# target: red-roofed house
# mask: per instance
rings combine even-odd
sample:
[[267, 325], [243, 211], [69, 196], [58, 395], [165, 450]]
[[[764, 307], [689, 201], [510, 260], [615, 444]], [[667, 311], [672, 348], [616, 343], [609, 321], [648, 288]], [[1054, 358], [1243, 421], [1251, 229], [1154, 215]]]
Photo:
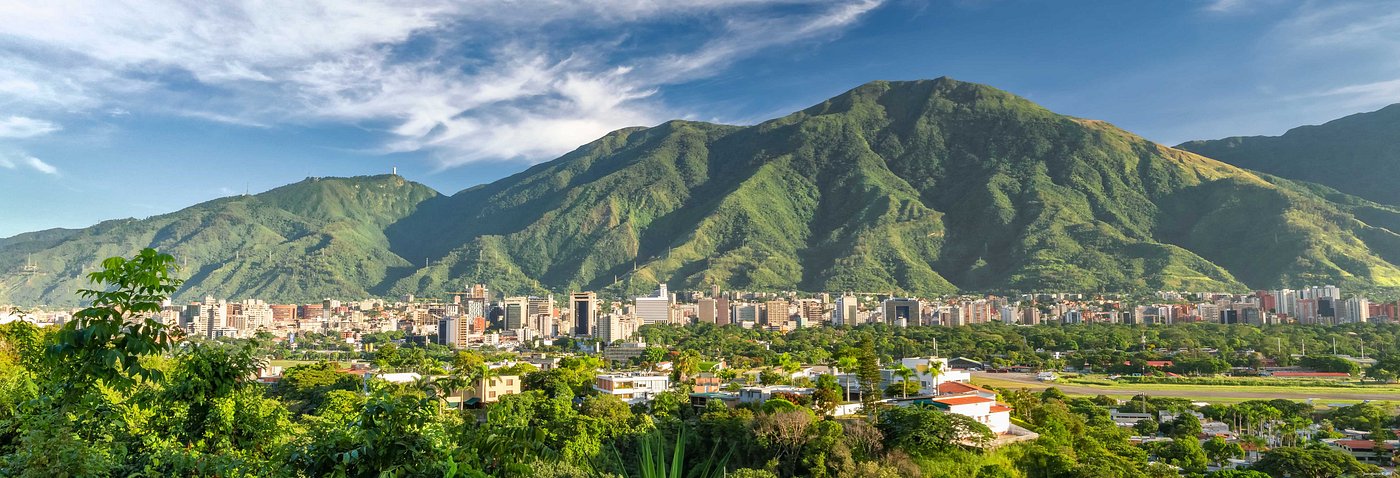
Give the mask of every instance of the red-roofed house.
[[1392, 440], [1386, 441], [1383, 445], [1382, 449], [1386, 451], [1382, 457], [1377, 457], [1375, 450], [1375, 442], [1371, 440], [1339, 439], [1328, 442], [1332, 447], [1348, 453], [1364, 463], [1368, 463], [1388, 465], [1390, 457], [1396, 448], [1396, 441]]
[[998, 402], [994, 399], [971, 394], [960, 396], [935, 398], [928, 401], [933, 405], [949, 413], [954, 413], [967, 416], [985, 425], [994, 433], [999, 435], [1007, 433], [1010, 428], [1010, 408]]
[[939, 396], [967, 395], [970, 394], [993, 399], [997, 396], [996, 392], [980, 387], [971, 384], [959, 382], [945, 382], [939, 384], [937, 391]]
[[1164, 368], [1173, 366], [1175, 364], [1169, 360], [1150, 360], [1146, 361], [1146, 365], [1150, 367], [1157, 368]]

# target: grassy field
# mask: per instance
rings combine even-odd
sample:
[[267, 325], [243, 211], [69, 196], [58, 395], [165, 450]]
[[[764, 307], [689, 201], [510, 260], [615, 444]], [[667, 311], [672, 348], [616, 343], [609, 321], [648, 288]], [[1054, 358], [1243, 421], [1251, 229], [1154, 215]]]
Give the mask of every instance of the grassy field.
[[1370, 385], [1354, 387], [1301, 386], [1294, 387], [1234, 385], [1118, 384], [1107, 385], [1099, 384], [1042, 382], [1035, 380], [1032, 376], [1021, 374], [983, 374], [974, 375], [973, 384], [1002, 388], [1024, 388], [1040, 390], [1053, 386], [1070, 395], [1085, 396], [1105, 395], [1115, 398], [1125, 399], [1141, 393], [1158, 396], [1183, 398], [1214, 403], [1235, 403], [1248, 400], [1281, 398], [1302, 401], [1311, 400], [1317, 404], [1351, 404], [1369, 400], [1374, 401], [1400, 400], [1400, 385]]
[[[293, 366], [307, 364], [313, 364], [319, 362], [314, 360], [270, 360], [269, 364], [273, 366], [279, 366], [284, 368], [288, 368]], [[349, 364], [346, 362], [338, 362], [342, 368], [348, 368]]]

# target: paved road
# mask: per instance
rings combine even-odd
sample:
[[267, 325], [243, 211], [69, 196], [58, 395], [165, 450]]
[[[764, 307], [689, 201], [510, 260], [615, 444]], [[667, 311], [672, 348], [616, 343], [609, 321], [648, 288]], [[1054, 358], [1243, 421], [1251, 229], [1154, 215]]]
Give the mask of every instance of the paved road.
[[[1237, 386], [1217, 386], [1200, 385], [1196, 386], [1181, 386], [1177, 389], [1151, 389], [1146, 392], [1152, 396], [1175, 397], [1206, 401], [1215, 398], [1248, 399], [1271, 399], [1280, 398], [1296, 400], [1314, 399], [1318, 401], [1337, 400], [1360, 400], [1393, 401], [1400, 400], [1400, 396], [1391, 391], [1370, 391], [1363, 388], [1339, 388], [1334, 391], [1311, 388], [1304, 390], [1295, 390], [1288, 387], [1260, 386], [1250, 390], [1242, 390]], [[1048, 383], [1037, 380], [1033, 374], [972, 372], [973, 382], [1004, 387], [1008, 381], [1035, 391], [1053, 386], [1068, 394], [1075, 395], [1090, 395], [1107, 394], [1111, 395], [1136, 394], [1140, 392], [1129, 385], [1114, 387], [1059, 383]]]

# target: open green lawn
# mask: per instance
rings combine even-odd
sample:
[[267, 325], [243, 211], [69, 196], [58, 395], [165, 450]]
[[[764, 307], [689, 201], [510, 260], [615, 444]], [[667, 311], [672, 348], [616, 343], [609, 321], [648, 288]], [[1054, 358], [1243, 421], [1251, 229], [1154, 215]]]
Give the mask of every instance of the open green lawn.
[[1085, 396], [1105, 395], [1115, 398], [1125, 399], [1141, 393], [1158, 396], [1175, 397], [1215, 403], [1235, 403], [1247, 400], [1282, 398], [1301, 401], [1310, 400], [1319, 405], [1335, 403], [1356, 403], [1368, 400], [1375, 401], [1400, 401], [1400, 385], [1369, 385], [1362, 387], [1341, 387], [1307, 386], [1290, 387], [1276, 386], [1167, 384], [1097, 384], [1050, 382], [1041, 382], [1026, 374], [990, 374], [982, 373], [974, 375], [973, 384], [1002, 388], [1024, 388], [1039, 390], [1053, 386], [1070, 395]]
[[[319, 362], [314, 360], [270, 360], [269, 364], [273, 366], [279, 366], [285, 368], [289, 368], [297, 365], [312, 364]], [[346, 368], [350, 364], [343, 362], [338, 362], [342, 368]]]

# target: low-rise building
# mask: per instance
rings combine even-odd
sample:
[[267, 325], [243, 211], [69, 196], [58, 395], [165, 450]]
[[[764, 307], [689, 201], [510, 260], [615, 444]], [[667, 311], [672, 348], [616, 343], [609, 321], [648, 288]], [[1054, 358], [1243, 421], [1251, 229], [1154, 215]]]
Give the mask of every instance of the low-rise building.
[[994, 433], [999, 435], [1007, 433], [1010, 428], [1010, 416], [1011, 408], [992, 399], [976, 395], [963, 395], [965, 396], [945, 397], [935, 398], [928, 401], [932, 405], [949, 413], [964, 415], [986, 426]]
[[519, 376], [513, 375], [503, 375], [478, 381], [468, 395], [468, 406], [474, 398], [478, 403], [487, 404], [497, 402], [502, 396], [521, 393], [521, 380]]
[[614, 396], [629, 404], [649, 403], [659, 394], [669, 389], [670, 385], [669, 376], [662, 374], [634, 373], [625, 373], [621, 374], [610, 374], [596, 376], [593, 389], [601, 393]]
[[788, 385], [767, 385], [765, 386], [753, 386], [741, 388], [739, 392], [739, 399], [740, 403], [762, 403], [772, 398], [776, 395], [780, 396], [784, 394], [799, 395], [812, 395], [816, 390], [812, 388], [797, 387]]

